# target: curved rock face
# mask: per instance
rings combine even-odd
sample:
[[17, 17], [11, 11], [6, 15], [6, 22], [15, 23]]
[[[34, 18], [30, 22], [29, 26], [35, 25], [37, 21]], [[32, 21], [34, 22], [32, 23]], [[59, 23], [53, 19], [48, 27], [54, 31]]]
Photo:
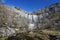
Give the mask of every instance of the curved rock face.
[[[37, 15], [37, 18], [38, 18], [38, 22], [35, 23], [38, 24], [37, 26], [40, 27], [44, 29], [46, 28], [46, 29], [50, 29], [51, 30], [52, 28], [55, 29], [56, 28], [58, 30], [59, 27], [60, 25], [59, 24], [60, 22], [59, 21], [60, 21], [60, 18], [59, 17], [60, 17], [60, 3], [56, 3], [56, 4], [51, 5], [49, 7], [46, 7], [47, 8], [41, 9], [41, 10], [37, 10], [37, 11], [33, 12], [33, 15]], [[57, 27], [58, 26], [58, 27]], [[51, 29], [50, 28], [51, 28]]]
[[13, 17], [14, 11], [9, 10], [9, 7], [7, 5], [1, 4], [0, 5], [0, 14], [1, 18], [0, 19], [0, 23], [4, 24], [7, 23], [12, 23], [13, 19]]
[[[1, 29], [0, 29], [0, 32], [1, 34], [0, 35], [3, 35], [3, 36], [8, 35], [8, 36], [15, 33], [15, 30], [11, 28], [15, 28], [15, 27], [24, 27], [24, 26], [28, 25], [28, 19], [24, 17], [24, 16], [26, 12], [22, 10], [21, 11], [16, 9], [17, 8], [11, 7], [4, 4], [0, 4], [0, 27]], [[22, 15], [20, 16], [20, 15]], [[2, 28], [2, 27], [4, 27]], [[10, 28], [10, 27], [12, 27]], [[7, 27], [8, 27], [8, 28]], [[7, 28], [7, 29], [6, 28]], [[2, 34], [3, 33], [3, 34]], [[6, 33], [7, 33], [7, 34]]]
[[[13, 27], [13, 24], [16, 28], [16, 26], [19, 27], [24, 27], [29, 25], [27, 24], [34, 23], [38, 20], [37, 19], [37, 16], [35, 15], [31, 15], [29, 14], [28, 16], [28, 12], [25, 11], [20, 9], [19, 11], [17, 8], [8, 6], [4, 4], [0, 4], [0, 16], [1, 14], [0, 22], [3, 26], [4, 25], [8, 26]], [[34, 21], [34, 22], [33, 23], [33, 21]], [[8, 24], [5, 24], [6, 23]], [[36, 24], [34, 24], [34, 25], [35, 25]]]
[[[15, 7], [11, 7], [4, 4], [0, 4], [0, 27], [8, 27], [6, 26], [13, 28], [21, 28], [19, 27], [25, 28], [29, 30], [32, 30], [38, 27], [39, 28], [44, 29], [48, 29], [52, 30], [50, 29], [55, 30], [59, 30], [60, 26], [60, 4], [56, 4], [55, 6], [55, 4], [51, 6], [41, 10], [35, 11], [37, 12], [32, 12], [32, 14], [30, 14], [27, 12], [23, 10], [19, 9], [18, 9]], [[13, 33], [9, 30], [7, 30], [7, 31]], [[3, 30], [2, 32], [4, 32]], [[57, 26], [58, 26], [58, 27], [57, 28]], [[11, 30], [12, 30], [12, 29], [11, 28]]]
[[3, 23], [1, 24], [5, 23], [9, 23], [9, 25], [16, 25], [21, 27], [22, 26], [28, 25], [27, 24], [28, 20], [25, 16], [27, 12], [26, 12], [22, 10], [17, 10], [16, 8], [8, 6], [4, 4], [0, 4], [0, 23]]

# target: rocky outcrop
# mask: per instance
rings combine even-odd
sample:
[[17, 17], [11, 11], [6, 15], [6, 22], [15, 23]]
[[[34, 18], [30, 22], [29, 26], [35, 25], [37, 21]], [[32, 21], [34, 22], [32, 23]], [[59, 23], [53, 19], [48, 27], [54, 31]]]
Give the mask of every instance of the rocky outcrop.
[[[24, 26], [27, 25], [28, 20], [27, 22], [28, 19], [23, 15], [26, 15], [27, 12], [23, 10], [18, 10], [17, 8], [8, 6], [4, 4], [0, 4], [0, 15], [1, 15], [0, 19], [0, 23], [3, 24], [7, 23], [9, 25], [16, 25], [14, 26], [18, 25], [17, 26], [19, 25], [20, 27], [20, 23], [22, 27], [24, 25]], [[23, 25], [22, 25], [22, 24], [23, 24]]]
[[[5, 30], [8, 30], [6, 32], [10, 32], [10, 33], [8, 33], [10, 35], [11, 32], [13, 32], [13, 31], [10, 31], [10, 29], [9, 28], [11, 28], [11, 30], [14, 30], [15, 31], [14, 29], [12, 29], [12, 28], [20, 28], [21, 29], [29, 30], [30, 31], [34, 29], [49, 29], [49, 30], [59, 30], [60, 27], [60, 3], [57, 3], [50, 6], [49, 7], [47, 7], [41, 10], [37, 10], [38, 11], [32, 12], [32, 14], [29, 14], [30, 13], [15, 7], [8, 6], [4, 4], [0, 4], [0, 27], [1, 29], [0, 30], [2, 30], [2, 26]], [[3, 31], [1, 33], [3, 33]], [[5, 28], [8, 28], [8, 29]], [[5, 31], [4, 31], [5, 32]], [[15, 33], [15, 32], [14, 33]]]
[[[19, 27], [25, 27], [26, 25], [28, 25], [28, 19], [24, 15], [28, 15], [26, 14], [27, 12], [23, 10], [18, 10], [17, 8], [6, 5], [5, 4], [0, 4], [0, 30], [3, 30], [3, 31], [0, 31], [2, 34], [0, 34], [0, 35], [4, 35], [5, 36], [5, 34], [4, 33], [5, 33], [5, 30], [6, 30], [7, 35], [10, 35], [13, 34], [13, 31], [16, 31], [13, 29], [12, 28], [19, 28]], [[11, 30], [7, 29], [6, 28], [10, 28]], [[2, 28], [2, 27], [4, 27]], [[3, 28], [5, 28], [3, 29]], [[4, 31], [4, 32], [3, 31]]]
[[[36, 22], [37, 26], [42, 29], [50, 29], [50, 30], [53, 29], [54, 30], [55, 29], [55, 30], [57, 29], [58, 30], [57, 28], [59, 28], [60, 25], [60, 18], [59, 17], [60, 17], [60, 3], [53, 4], [48, 7], [45, 8], [40, 10], [37, 10], [37, 11], [33, 12], [33, 15], [37, 15], [38, 16], [38, 22]], [[50, 28], [52, 28], [50, 29]]]

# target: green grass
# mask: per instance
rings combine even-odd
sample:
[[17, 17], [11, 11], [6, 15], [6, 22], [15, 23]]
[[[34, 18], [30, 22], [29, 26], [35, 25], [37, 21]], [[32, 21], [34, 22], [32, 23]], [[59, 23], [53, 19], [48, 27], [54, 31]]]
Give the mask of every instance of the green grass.
[[0, 40], [5, 40], [5, 38], [0, 38]]

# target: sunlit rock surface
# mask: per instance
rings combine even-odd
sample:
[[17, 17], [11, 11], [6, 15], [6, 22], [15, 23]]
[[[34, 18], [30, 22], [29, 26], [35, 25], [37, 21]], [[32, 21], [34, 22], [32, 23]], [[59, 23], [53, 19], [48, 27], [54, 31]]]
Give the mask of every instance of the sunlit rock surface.
[[[14, 7], [16, 6], [11, 6], [13, 7], [3, 4], [0, 4], [0, 36], [4, 36], [2, 37], [6, 36], [10, 36], [16, 33], [18, 32], [16, 31], [20, 32], [22, 31], [19, 30], [25, 30], [23, 31], [22, 32], [26, 31], [27, 30], [31, 31], [35, 29], [39, 29], [42, 30], [40, 29], [45, 30], [46, 29], [51, 30], [60, 31], [60, 4], [56, 5], [58, 4], [55, 4], [43, 9], [35, 11], [36, 12], [32, 12], [32, 14], [29, 14], [29, 12], [26, 12], [26, 11], [19, 8]], [[44, 36], [45, 36], [45, 35], [44, 34]]]

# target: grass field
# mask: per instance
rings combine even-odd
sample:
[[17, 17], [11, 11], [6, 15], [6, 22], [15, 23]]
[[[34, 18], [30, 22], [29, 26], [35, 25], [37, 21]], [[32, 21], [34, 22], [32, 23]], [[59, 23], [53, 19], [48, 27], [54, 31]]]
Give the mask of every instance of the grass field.
[[0, 38], [0, 40], [5, 40], [5, 38]]

